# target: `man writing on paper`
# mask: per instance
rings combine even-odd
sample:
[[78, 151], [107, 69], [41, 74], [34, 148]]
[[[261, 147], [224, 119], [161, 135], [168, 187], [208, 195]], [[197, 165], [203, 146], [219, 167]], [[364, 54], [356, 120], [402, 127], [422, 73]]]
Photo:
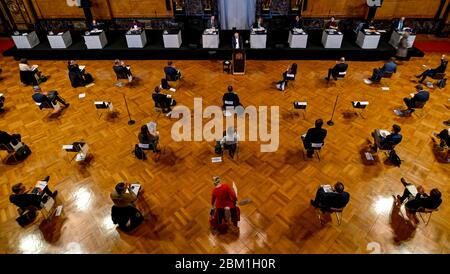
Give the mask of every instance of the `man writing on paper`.
[[23, 211], [30, 209], [38, 209], [42, 208], [41, 203], [45, 203], [45, 194], [53, 198], [55, 198], [58, 193], [58, 191], [51, 192], [48, 187], [48, 182], [50, 178], [48, 175], [46, 178], [39, 182], [40, 184], [35, 187], [31, 190], [26, 188], [22, 183], [18, 183], [12, 186], [12, 190], [13, 194], [9, 198], [10, 202], [17, 206]]
[[315, 122], [315, 127], [313, 128], [308, 129], [307, 133], [303, 136], [301, 138], [303, 142], [304, 146], [307, 151], [307, 157], [312, 159], [314, 151], [311, 144], [315, 143], [324, 144], [324, 141], [327, 135], [327, 130], [322, 128], [323, 124], [323, 120], [318, 118]]
[[136, 194], [134, 192], [132, 186], [123, 182], [119, 182], [116, 186], [114, 191], [110, 194], [110, 198], [111, 198], [115, 206], [122, 208], [128, 207], [130, 206], [135, 207], [135, 202], [138, 198]]
[[344, 191], [344, 186], [342, 182], [337, 182], [334, 186], [328, 185], [320, 186], [316, 192], [316, 196], [314, 200], [310, 200], [310, 202], [313, 207], [322, 209], [322, 211], [326, 211], [332, 208], [342, 208], [346, 206], [349, 201], [350, 197], [349, 193]]
[[371, 147], [374, 153], [375, 152], [376, 152], [378, 148], [384, 149], [389, 148], [393, 148], [394, 146], [399, 144], [402, 140], [402, 135], [398, 133], [401, 131], [401, 127], [398, 125], [394, 124], [392, 127], [392, 131], [390, 133], [385, 131], [385, 130], [376, 129], [372, 134], [372, 135], [374, 139], [374, 143]]
[[435, 209], [439, 207], [442, 202], [441, 196], [442, 196], [441, 192], [437, 188], [431, 189], [430, 195], [426, 194], [424, 188], [420, 185], [416, 187], [413, 184], [406, 182], [405, 178], [401, 178], [401, 181], [405, 188], [404, 192], [402, 196], [398, 195], [396, 197], [394, 196], [397, 205], [401, 205], [407, 198], [408, 202], [404, 206], [409, 210], [415, 212], [420, 208], [431, 209]]
[[429, 92], [424, 90], [422, 84], [419, 84], [415, 86], [417, 91], [415, 94], [411, 94], [411, 98], [406, 97], [403, 100], [407, 107], [406, 114], [410, 114], [415, 111], [412, 109], [418, 106], [422, 106], [428, 101], [430, 96]]

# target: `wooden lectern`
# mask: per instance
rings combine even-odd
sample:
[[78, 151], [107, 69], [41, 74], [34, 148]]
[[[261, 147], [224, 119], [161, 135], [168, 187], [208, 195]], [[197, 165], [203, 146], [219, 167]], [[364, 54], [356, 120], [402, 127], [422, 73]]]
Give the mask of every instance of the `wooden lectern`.
[[245, 73], [245, 63], [246, 61], [245, 50], [241, 49], [234, 49], [233, 52], [233, 74], [236, 75], [244, 75]]

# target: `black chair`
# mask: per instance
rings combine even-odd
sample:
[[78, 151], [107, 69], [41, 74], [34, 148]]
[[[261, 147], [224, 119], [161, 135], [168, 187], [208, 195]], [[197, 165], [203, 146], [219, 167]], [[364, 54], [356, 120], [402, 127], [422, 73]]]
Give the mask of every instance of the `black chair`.
[[225, 72], [229, 74], [230, 74], [232, 70], [231, 69], [231, 62], [227, 60], [223, 61], [223, 72]]
[[36, 71], [20, 71], [20, 78], [21, 82], [25, 85], [29, 85], [36, 86], [40, 83], [36, 77]]
[[419, 112], [415, 111], [416, 112], [413, 112], [417, 114], [419, 118], [423, 118], [425, 116], [424, 107], [426, 105], [426, 101], [422, 101], [424, 102], [415, 102], [414, 106], [412, 106], [412, 109], [416, 110], [420, 110], [420, 115]]
[[444, 73], [435, 73], [433, 77], [431, 78], [435, 80], [440, 80], [445, 78], [446, 74]]
[[131, 74], [128, 69], [122, 66], [113, 66], [113, 69], [116, 75], [117, 81], [114, 85], [120, 87], [124, 87], [122, 86], [126, 85], [119, 80], [124, 79], [129, 80], [129, 76], [131, 76]]

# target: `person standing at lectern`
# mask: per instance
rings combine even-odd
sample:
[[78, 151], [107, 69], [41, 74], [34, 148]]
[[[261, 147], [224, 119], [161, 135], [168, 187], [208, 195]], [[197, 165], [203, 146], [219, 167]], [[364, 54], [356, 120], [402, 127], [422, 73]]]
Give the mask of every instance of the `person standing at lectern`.
[[236, 32], [233, 37], [232, 40], [232, 48], [235, 49], [242, 49], [244, 48], [243, 45], [242, 37], [240, 36], [238, 32]]
[[393, 29], [398, 30], [396, 31], [401, 31], [405, 26], [405, 17], [401, 17], [400, 19], [394, 21], [393, 24]]
[[329, 29], [338, 30], [338, 26], [337, 22], [336, 22], [334, 17], [331, 17], [330, 21], [327, 22], [325, 26], [325, 29]]
[[258, 29], [265, 28], [263, 24], [263, 20], [261, 16], [260, 15], [257, 19], [257, 21], [253, 24], [252, 28], [254, 29]]
[[297, 15], [295, 18], [295, 20], [292, 27], [294, 29], [303, 29], [304, 27], [304, 25], [303, 18]]
[[218, 29], [218, 23], [215, 19], [215, 18], [214, 14], [213, 16], [211, 16], [209, 20], [207, 22], [207, 29], [213, 29], [211, 28]]

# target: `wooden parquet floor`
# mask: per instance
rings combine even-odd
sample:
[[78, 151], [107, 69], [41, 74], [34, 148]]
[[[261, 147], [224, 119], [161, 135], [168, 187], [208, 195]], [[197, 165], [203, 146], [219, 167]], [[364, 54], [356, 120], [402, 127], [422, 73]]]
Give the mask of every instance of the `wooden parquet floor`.
[[[368, 244], [383, 253], [449, 253], [450, 247], [450, 165], [437, 162], [432, 152], [431, 134], [444, 128], [443, 121], [450, 118], [448, 89], [431, 89], [431, 98], [424, 110], [425, 117], [398, 118], [392, 110], [403, 105], [402, 98], [414, 92], [415, 76], [425, 64], [435, 67], [441, 55], [434, 53], [402, 64], [392, 79], [382, 79], [391, 90], [382, 92], [381, 86], [368, 86], [362, 82], [380, 62], [349, 62], [349, 71], [345, 80], [327, 84], [323, 79], [328, 68], [335, 63], [328, 61], [297, 61], [299, 72], [296, 81], [283, 93], [276, 90], [274, 84], [290, 61], [248, 61], [246, 76], [224, 75], [221, 61], [175, 61], [175, 65], [183, 71], [184, 80], [173, 96], [180, 105], [185, 105], [192, 109], [194, 96], [203, 98], [203, 106], [219, 105], [228, 85], [233, 85], [245, 106], [280, 106], [280, 147], [275, 153], [260, 153], [260, 142], [240, 142], [239, 159], [232, 160], [226, 155], [223, 163], [210, 163], [214, 153], [214, 142], [173, 142], [170, 136], [171, 127], [175, 120], [154, 113], [151, 92], [160, 82], [165, 61], [130, 61], [134, 74], [142, 80], [134, 87], [113, 87], [114, 78], [111, 61], [80, 61], [95, 78], [95, 86], [75, 89], [70, 86], [64, 61], [34, 61], [50, 79], [41, 86], [45, 90], [56, 89], [72, 105], [56, 120], [49, 119], [49, 110], [40, 111], [31, 99], [32, 89], [19, 83], [18, 62], [8, 58], [0, 57], [0, 64], [3, 69], [0, 92], [5, 95], [7, 111], [0, 116], [0, 129], [12, 133], [21, 133], [24, 141], [32, 150], [31, 156], [19, 165], [0, 165], [0, 253], [369, 253]], [[44, 223], [42, 216], [32, 225], [22, 229], [16, 222], [17, 211], [8, 199], [12, 185], [19, 181], [30, 186], [47, 175], [51, 175], [50, 188], [59, 191], [56, 203], [64, 205], [63, 216]], [[226, 183], [237, 182], [240, 199], [250, 198], [252, 202], [241, 207], [240, 234], [215, 235], [210, 231], [208, 221], [212, 186], [211, 177], [219, 174]], [[424, 186], [427, 192], [437, 186], [443, 194], [443, 203], [439, 211], [433, 214], [427, 226], [421, 221], [416, 229], [407, 223], [393, 206], [392, 194], [402, 193], [401, 177]], [[117, 231], [110, 218], [111, 203], [109, 194], [119, 180], [140, 182], [146, 191], [139, 204], [146, 216], [146, 220], [132, 235]], [[373, 165], [364, 165], [360, 154], [374, 128], [389, 128], [394, 123], [401, 125], [404, 139], [396, 150], [404, 161], [400, 168], [383, 163], [385, 156], [380, 152], [380, 161]], [[338, 226], [335, 215], [322, 226], [309, 202], [320, 184], [333, 183], [341, 180], [352, 197], [343, 214], [342, 224]], [[313, 125], [315, 118], [329, 120], [336, 94], [340, 94], [332, 128], [327, 125], [328, 135], [320, 159], [303, 160], [300, 135]], [[140, 126], [153, 120], [157, 121], [165, 152], [157, 163], [152, 157], [145, 161], [138, 160], [131, 154]], [[93, 158], [89, 165], [81, 166], [69, 161], [69, 157], [60, 147], [83, 138], [90, 146]], [[112, 101], [119, 115], [116, 119], [98, 118], [93, 102], [97, 100]], [[366, 100], [370, 103], [364, 114], [366, 119], [345, 113], [352, 111], [351, 100]], [[306, 120], [301, 114], [292, 112], [292, 101], [308, 101]], [[123, 95], [125, 93], [135, 125], [129, 126]], [[78, 95], [84, 91], [87, 97], [79, 100]]]

